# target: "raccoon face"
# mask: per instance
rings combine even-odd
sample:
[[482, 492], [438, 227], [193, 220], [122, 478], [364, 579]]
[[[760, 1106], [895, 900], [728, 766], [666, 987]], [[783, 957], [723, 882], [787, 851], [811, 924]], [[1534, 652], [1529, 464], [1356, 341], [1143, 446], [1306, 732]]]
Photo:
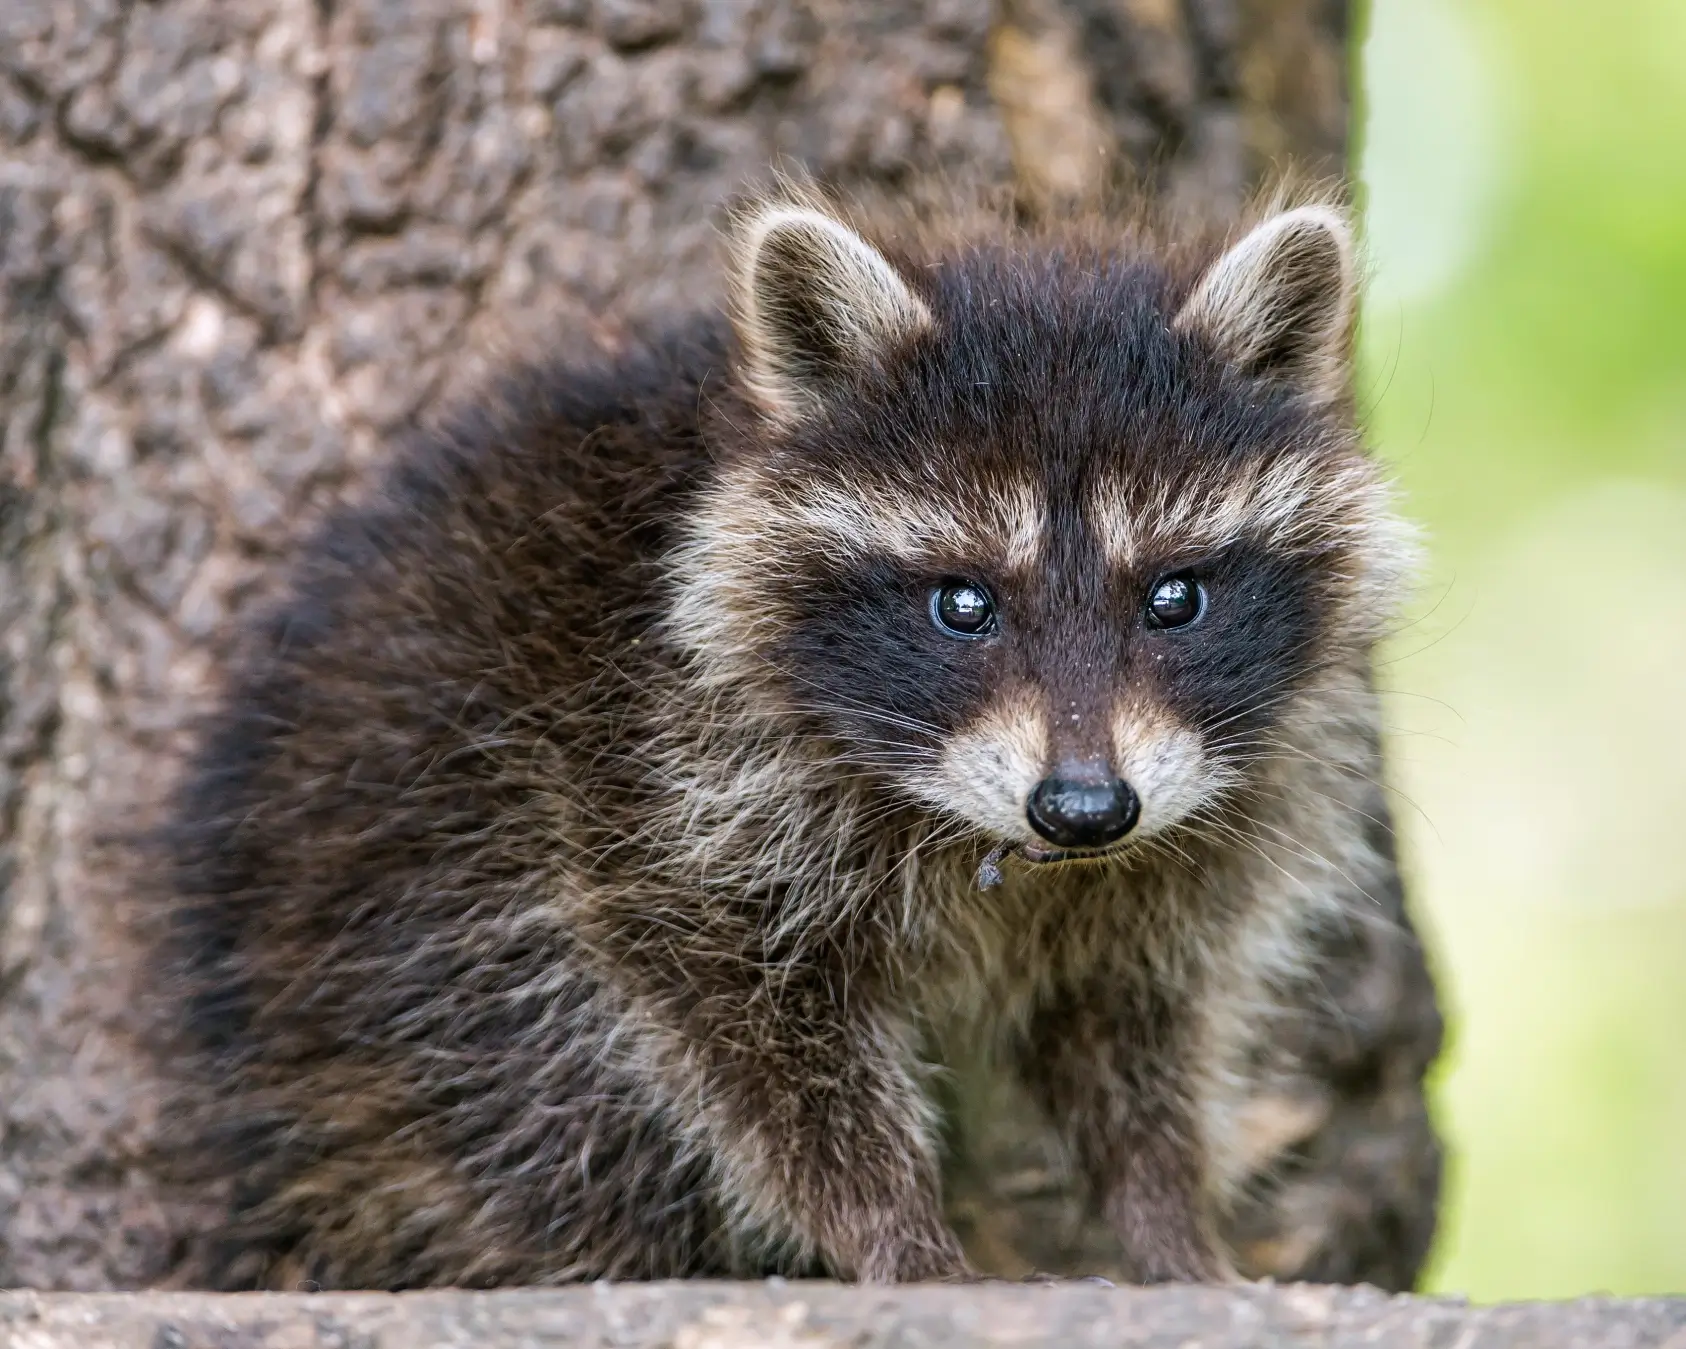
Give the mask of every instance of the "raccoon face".
[[875, 777], [896, 793], [1039, 860], [1097, 854], [1171, 829], [1245, 781], [1284, 717], [1294, 714], [1323, 670], [1363, 657], [1389, 615], [1407, 543], [1375, 471], [1356, 445], [1343, 395], [1354, 282], [1349, 230], [1333, 209], [1309, 206], [1274, 216], [1192, 276], [1155, 260], [1026, 243], [896, 263], [838, 220], [806, 203], [772, 203], [749, 217], [740, 236], [736, 381], [759, 419], [701, 500], [681, 554], [676, 629], [704, 677], [749, 698], [849, 775]]

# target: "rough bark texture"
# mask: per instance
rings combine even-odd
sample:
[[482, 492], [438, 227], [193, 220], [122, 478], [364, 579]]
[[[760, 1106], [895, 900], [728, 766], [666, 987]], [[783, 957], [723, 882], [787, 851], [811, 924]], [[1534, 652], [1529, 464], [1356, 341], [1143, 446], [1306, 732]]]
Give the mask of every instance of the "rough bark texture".
[[949, 1349], [1132, 1346], [1156, 1349], [1443, 1349], [1677, 1349], [1686, 1343], [1686, 1300], [1604, 1301], [1483, 1307], [1379, 1294], [1376, 1290], [1294, 1286], [1222, 1292], [1210, 1289], [1112, 1290], [1094, 1287], [920, 1287], [867, 1294], [829, 1284], [747, 1285], [693, 1283], [583, 1288], [556, 1292], [300, 1295], [0, 1296], [0, 1346], [24, 1349], [481, 1349], [897, 1349], [939, 1345]]
[[[1337, 172], [1343, 154], [1345, 5], [1338, 0], [970, 0], [5, 0], [0, 5], [0, 1047], [0, 1283], [72, 1290], [140, 1285], [163, 1274], [200, 1198], [166, 1197], [148, 1166], [161, 1071], [140, 1036], [146, 983], [128, 910], [125, 861], [101, 841], [167, 781], [183, 713], [200, 702], [231, 621], [276, 579], [276, 562], [311, 515], [364, 478], [393, 430], [435, 403], [501, 335], [613, 327], [619, 314], [714, 296], [714, 206], [780, 157], [847, 184], [947, 166], [1017, 176], [1027, 205], [1052, 210], [1133, 174], [1196, 206], [1234, 202], [1272, 161]], [[1304, 1073], [1260, 1109], [1259, 1153], [1275, 1174], [1232, 1226], [1253, 1272], [1409, 1284], [1432, 1229], [1439, 1155], [1422, 1106], [1421, 1072], [1438, 1048], [1439, 1020], [1419, 946], [1397, 911], [1339, 953], [1335, 1020], [1307, 1021]], [[969, 1078], [956, 1104], [955, 1216], [979, 1260], [1000, 1272], [1108, 1267], [1109, 1249], [1037, 1125], [1009, 1099], [984, 1130], [1001, 1084]], [[538, 1315], [539, 1303], [462, 1303], [463, 1315]], [[5, 1315], [59, 1317], [64, 1305], [16, 1300]], [[297, 1343], [421, 1343], [371, 1328], [370, 1339]], [[225, 1343], [197, 1330], [147, 1343]], [[372, 1327], [397, 1304], [364, 1303]]]

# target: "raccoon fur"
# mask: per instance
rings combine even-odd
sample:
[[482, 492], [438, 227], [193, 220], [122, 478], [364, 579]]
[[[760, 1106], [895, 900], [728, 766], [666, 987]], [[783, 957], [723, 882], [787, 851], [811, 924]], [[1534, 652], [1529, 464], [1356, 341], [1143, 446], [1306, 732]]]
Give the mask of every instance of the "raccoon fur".
[[1380, 807], [1372, 648], [1395, 614], [1413, 545], [1356, 430], [1348, 382], [1356, 271], [1349, 222], [1324, 202], [1278, 203], [1219, 236], [1102, 221], [1022, 225], [998, 216], [865, 218], [807, 191], [775, 191], [740, 212], [730, 235], [730, 312], [698, 312], [597, 357], [511, 371], [403, 448], [372, 500], [342, 510], [303, 548], [286, 596], [249, 635], [171, 811], [172, 966], [200, 1102], [182, 1152], [193, 1177], [232, 1190], [227, 1222], [202, 1242], [199, 1281], [226, 1288], [546, 1284], [569, 1280], [821, 1273], [874, 1282], [966, 1277], [969, 1264], [943, 1216], [933, 1078], [954, 1046], [982, 1047], [1041, 1100], [1141, 1282], [1231, 1278], [1214, 1220], [1245, 1167], [1238, 1121], [1273, 1022], [1320, 928], [1364, 921], [1369, 895], [1397, 882]]

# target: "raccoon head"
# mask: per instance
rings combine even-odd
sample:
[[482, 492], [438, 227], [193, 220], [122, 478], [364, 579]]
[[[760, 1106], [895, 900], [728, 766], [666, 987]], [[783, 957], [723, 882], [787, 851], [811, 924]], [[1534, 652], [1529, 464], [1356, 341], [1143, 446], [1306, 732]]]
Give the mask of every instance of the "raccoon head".
[[835, 215], [808, 202], [781, 200], [751, 211], [738, 231], [734, 384], [747, 416], [721, 451], [721, 472], [698, 504], [681, 557], [676, 629], [704, 677], [795, 731], [827, 761], [1036, 860], [1098, 855], [1173, 828], [1246, 781], [1267, 735], [1313, 695], [1321, 671], [1359, 668], [1392, 609], [1408, 541], [1354, 432], [1346, 389], [1355, 280], [1350, 230], [1337, 210], [1319, 205], [1276, 212], [1226, 249], [1184, 260], [1136, 235], [1111, 248], [1069, 238], [1011, 238], [902, 252], [875, 246]]

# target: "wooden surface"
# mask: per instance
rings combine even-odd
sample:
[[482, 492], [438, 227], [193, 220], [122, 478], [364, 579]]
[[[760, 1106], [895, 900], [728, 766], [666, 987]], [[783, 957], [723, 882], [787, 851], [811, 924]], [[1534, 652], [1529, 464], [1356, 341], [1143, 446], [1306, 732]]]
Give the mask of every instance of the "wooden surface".
[[1157, 1349], [1622, 1349], [1682, 1349], [1686, 1344], [1686, 1300], [1600, 1301], [1484, 1307], [1321, 1286], [1149, 1290], [999, 1285], [862, 1290], [825, 1285], [692, 1284], [585, 1286], [568, 1290], [497, 1293], [170, 1295], [0, 1295], [0, 1349], [564, 1349], [916, 1349], [1142, 1346]]

